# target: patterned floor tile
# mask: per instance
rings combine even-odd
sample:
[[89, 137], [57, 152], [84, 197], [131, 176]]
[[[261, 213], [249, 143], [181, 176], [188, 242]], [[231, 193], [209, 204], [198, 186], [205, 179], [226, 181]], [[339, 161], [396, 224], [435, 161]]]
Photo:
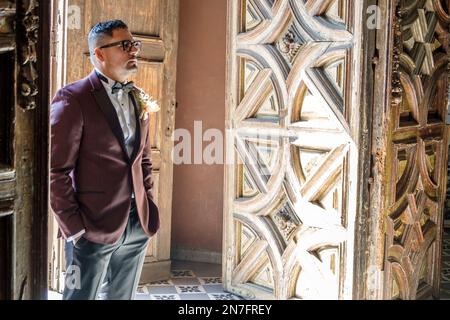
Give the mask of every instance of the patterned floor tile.
[[178, 293], [180, 294], [201, 293], [205, 293], [205, 291], [202, 286], [198, 285], [176, 285], [175, 287]]
[[175, 294], [152, 294], [151, 296], [150, 294], [151, 300], [181, 300], [179, 295]]
[[171, 279], [167, 280], [157, 281], [155, 281], [148, 284], [145, 285], [147, 286], [172, 286], [174, 285]]
[[207, 284], [222, 284], [222, 282], [221, 277], [199, 277], [199, 279], [200, 283], [204, 285]]
[[212, 293], [207, 295], [210, 297], [210, 300], [242, 300], [241, 298], [237, 296], [230, 293]]
[[171, 277], [174, 278], [191, 278], [195, 277], [195, 275], [192, 270], [172, 270], [171, 273]]

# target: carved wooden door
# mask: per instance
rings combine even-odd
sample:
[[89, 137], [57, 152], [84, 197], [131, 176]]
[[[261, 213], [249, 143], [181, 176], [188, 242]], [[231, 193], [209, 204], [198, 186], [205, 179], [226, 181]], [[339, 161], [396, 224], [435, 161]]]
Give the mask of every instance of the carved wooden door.
[[15, 215], [14, 208], [17, 197], [15, 190], [17, 181], [14, 158], [13, 147], [13, 133], [15, 128], [13, 122], [15, 111], [15, 102], [13, 96], [9, 96], [14, 90], [14, 83], [15, 43], [13, 24], [16, 12], [15, 3], [0, 3], [0, 11], [2, 19], [0, 23], [0, 67], [0, 95], [4, 97], [0, 103], [0, 300], [13, 298], [13, 285], [12, 281], [13, 271], [13, 244], [15, 244], [13, 232]]
[[50, 7], [46, 1], [36, 1], [9, 0], [0, 2], [0, 299], [41, 299], [47, 296], [47, 227], [48, 195], [47, 191], [48, 143], [48, 46], [42, 44], [44, 39], [48, 40], [48, 30], [44, 22], [50, 20]]
[[[157, 100], [162, 110], [151, 115], [150, 122], [153, 169], [155, 188], [154, 193], [157, 204], [160, 210], [161, 226], [160, 231], [152, 239], [149, 245], [142, 273], [141, 281], [146, 282], [169, 278], [170, 274], [171, 205], [172, 199], [172, 179], [173, 171], [171, 157], [173, 143], [171, 137], [174, 126], [176, 62], [178, 38], [178, 0], [138, 0], [134, 1], [120, 0], [67, 0], [65, 19], [67, 42], [65, 57], [67, 76], [64, 83], [69, 83], [85, 77], [93, 70], [89, 57], [87, 42], [87, 35], [91, 27], [100, 21], [111, 19], [120, 19], [126, 22], [135, 38], [143, 42], [143, 47], [138, 59], [140, 66], [138, 74], [132, 80]], [[56, 251], [53, 255], [57, 258], [60, 253]]]
[[[450, 21], [449, 2], [437, 0], [396, 0], [385, 6], [387, 17], [386, 25], [392, 25], [391, 31], [379, 31], [382, 41], [381, 52], [388, 52], [387, 57], [381, 61], [378, 72], [380, 82], [376, 85], [384, 88], [386, 83], [391, 83], [388, 104], [376, 106], [377, 114], [374, 125], [379, 129], [374, 131], [375, 140], [377, 178], [374, 185], [375, 196], [379, 195], [382, 200], [372, 213], [380, 217], [373, 222], [373, 228], [383, 230], [382, 235], [375, 240], [371, 264], [373, 269], [379, 268], [383, 277], [372, 281], [382, 284], [384, 292], [370, 292], [369, 298], [400, 299], [417, 299], [432, 296], [439, 298], [442, 231], [447, 174], [448, 141], [446, 123], [447, 107], [449, 48], [449, 25]], [[379, 95], [386, 95], [380, 91]]]
[[368, 148], [360, 144], [362, 111], [359, 102], [362, 97], [362, 57], [359, 53], [362, 47], [363, 1], [327, 0], [231, 0], [229, 4], [228, 92], [227, 97], [227, 158], [225, 194], [224, 288], [247, 298], [306, 299], [351, 299], [353, 295], [354, 240], [356, 211], [361, 204], [358, 187], [360, 183], [359, 148]]

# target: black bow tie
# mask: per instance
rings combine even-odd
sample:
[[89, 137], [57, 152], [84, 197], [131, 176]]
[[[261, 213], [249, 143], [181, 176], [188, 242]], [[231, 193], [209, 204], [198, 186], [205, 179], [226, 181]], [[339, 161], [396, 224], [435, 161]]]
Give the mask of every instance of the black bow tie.
[[131, 81], [124, 84], [119, 82], [115, 82], [115, 83], [112, 87], [112, 94], [114, 94], [120, 90], [123, 90], [125, 94], [127, 94], [133, 89], [134, 85], [135, 84]]

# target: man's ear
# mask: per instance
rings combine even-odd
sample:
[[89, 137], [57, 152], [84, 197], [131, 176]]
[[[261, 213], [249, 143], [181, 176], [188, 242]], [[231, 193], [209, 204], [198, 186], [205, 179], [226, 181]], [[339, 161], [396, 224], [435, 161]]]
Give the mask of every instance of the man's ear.
[[97, 47], [97, 48], [94, 49], [94, 54], [99, 61], [102, 62], [104, 61], [104, 58], [103, 53], [101, 49]]

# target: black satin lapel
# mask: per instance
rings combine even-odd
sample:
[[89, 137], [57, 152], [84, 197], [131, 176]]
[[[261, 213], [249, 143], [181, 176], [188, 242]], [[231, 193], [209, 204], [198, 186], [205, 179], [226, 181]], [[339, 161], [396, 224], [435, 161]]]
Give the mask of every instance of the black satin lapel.
[[131, 157], [132, 162], [135, 158], [139, 150], [141, 143], [141, 130], [139, 109], [138, 109], [136, 101], [134, 96], [130, 93], [129, 95], [131, 98], [132, 103], [134, 107], [136, 122], [135, 137], [134, 144], [134, 148]]
[[98, 90], [93, 90], [92, 92], [99, 106], [103, 112], [114, 134], [118, 140], [121, 147], [125, 155], [128, 160], [130, 159], [127, 152], [124, 140], [123, 132], [115, 109], [107, 94], [105, 89], [102, 87]]

